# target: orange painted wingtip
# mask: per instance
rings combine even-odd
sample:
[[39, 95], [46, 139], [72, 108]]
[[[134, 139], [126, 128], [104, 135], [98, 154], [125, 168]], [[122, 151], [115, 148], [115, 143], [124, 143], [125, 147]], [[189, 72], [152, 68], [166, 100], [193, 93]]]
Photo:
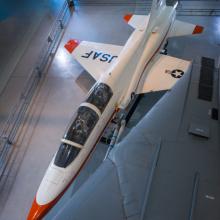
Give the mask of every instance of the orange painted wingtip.
[[204, 27], [197, 25], [196, 26], [194, 29], [193, 33], [191, 34], [199, 34], [203, 32], [204, 28]]
[[64, 47], [66, 48], [69, 53], [72, 53], [75, 49], [80, 43], [80, 41], [71, 39], [72, 40], [70, 40], [66, 43]]
[[52, 206], [51, 204], [41, 205], [38, 204], [36, 200], [36, 198], [35, 198], [32, 204], [32, 206], [28, 215], [27, 220], [42, 220], [42, 219], [47, 213], [51, 208]]
[[134, 14], [127, 14], [124, 16], [124, 20], [128, 23], [131, 18], [133, 15]]

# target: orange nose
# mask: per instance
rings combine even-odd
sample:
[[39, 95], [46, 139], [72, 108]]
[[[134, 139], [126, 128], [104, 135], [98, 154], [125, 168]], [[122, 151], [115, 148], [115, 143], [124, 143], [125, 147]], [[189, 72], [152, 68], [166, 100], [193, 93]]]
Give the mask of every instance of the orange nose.
[[29, 214], [27, 218], [27, 220], [41, 220], [50, 209], [51, 208], [51, 204], [39, 205], [36, 200], [36, 196], [32, 204], [32, 206], [29, 212]]

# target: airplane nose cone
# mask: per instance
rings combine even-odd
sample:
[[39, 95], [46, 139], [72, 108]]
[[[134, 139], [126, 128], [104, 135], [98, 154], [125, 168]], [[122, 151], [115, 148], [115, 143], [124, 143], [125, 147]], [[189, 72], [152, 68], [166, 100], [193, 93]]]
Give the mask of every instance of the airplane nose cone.
[[48, 211], [50, 209], [50, 205], [49, 204], [43, 205], [39, 205], [36, 200], [36, 198], [35, 198], [32, 204], [32, 206], [30, 210], [28, 215], [27, 220], [41, 220]]

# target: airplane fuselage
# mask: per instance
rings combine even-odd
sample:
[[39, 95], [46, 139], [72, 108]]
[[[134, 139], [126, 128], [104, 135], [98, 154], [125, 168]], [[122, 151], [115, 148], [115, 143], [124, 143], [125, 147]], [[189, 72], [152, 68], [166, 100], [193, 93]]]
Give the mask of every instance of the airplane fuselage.
[[175, 10], [171, 7], [166, 7], [150, 25], [146, 30], [135, 30], [130, 37], [125, 45], [118, 58], [108, 73], [103, 74], [100, 80], [101, 81], [108, 84], [115, 92], [117, 96], [116, 99], [116, 105], [122, 109], [126, 108], [129, 103], [131, 99], [132, 94], [136, 92], [139, 82], [147, 67], [152, 63], [154, 58], [159, 52], [165, 43], [169, 35], [175, 16]]
[[[59, 150], [55, 155], [49, 166], [37, 192], [32, 211], [29, 213], [30, 219], [41, 219], [45, 214], [58, 200], [76, 177], [90, 155], [100, 138], [105, 128], [118, 108], [125, 109], [131, 100], [132, 96], [136, 91], [141, 78], [145, 72], [146, 68], [150, 65], [154, 58], [159, 52], [161, 48], [165, 43], [171, 29], [175, 16], [175, 9], [171, 7], [164, 7], [157, 16], [154, 21], [151, 21], [146, 30], [135, 30], [130, 37], [125, 45], [118, 58], [107, 72], [102, 74], [100, 78], [95, 84], [89, 93], [88, 98], [81, 104], [75, 117], [67, 132], [61, 141], [61, 146]], [[99, 98], [98, 91], [101, 88], [104, 92], [105, 99], [104, 104], [96, 103]], [[96, 100], [92, 100], [94, 95]], [[86, 122], [85, 117], [88, 117]]]

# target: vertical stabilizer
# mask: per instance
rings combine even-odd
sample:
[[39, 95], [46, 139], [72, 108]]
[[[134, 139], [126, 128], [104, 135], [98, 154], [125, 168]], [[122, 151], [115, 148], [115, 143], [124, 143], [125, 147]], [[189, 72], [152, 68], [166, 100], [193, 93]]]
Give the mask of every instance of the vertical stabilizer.
[[152, 3], [150, 14], [149, 24], [148, 26], [152, 24], [153, 22], [163, 9], [165, 6], [166, 8], [166, 0], [153, 0]]

